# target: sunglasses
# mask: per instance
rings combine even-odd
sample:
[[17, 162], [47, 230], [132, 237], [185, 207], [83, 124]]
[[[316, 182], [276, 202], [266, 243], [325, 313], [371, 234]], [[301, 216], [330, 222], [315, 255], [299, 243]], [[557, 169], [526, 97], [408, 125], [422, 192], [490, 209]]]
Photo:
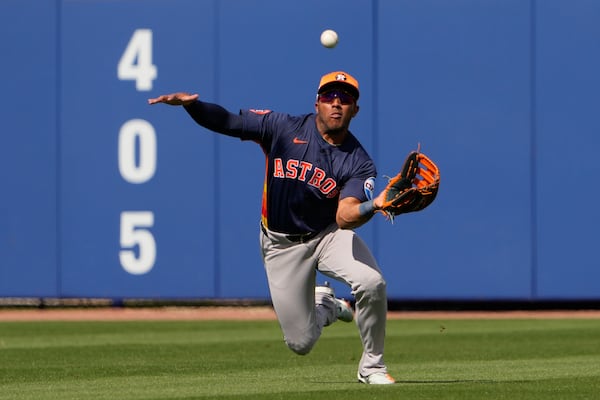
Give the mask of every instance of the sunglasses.
[[337, 98], [340, 100], [341, 104], [346, 105], [352, 104], [357, 100], [352, 95], [344, 91], [340, 90], [332, 90], [324, 92], [318, 95], [318, 100], [324, 103], [331, 103]]

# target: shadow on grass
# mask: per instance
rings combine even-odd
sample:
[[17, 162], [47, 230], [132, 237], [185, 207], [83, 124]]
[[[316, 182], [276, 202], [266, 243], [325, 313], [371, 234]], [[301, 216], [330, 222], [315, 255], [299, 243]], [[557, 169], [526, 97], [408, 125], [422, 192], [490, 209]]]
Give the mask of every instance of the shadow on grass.
[[[448, 384], [459, 384], [463, 383], [478, 384], [491, 384], [506, 383], [510, 381], [487, 380], [481, 379], [456, 379], [454, 380], [396, 380], [396, 385], [402, 384], [409, 385], [425, 385]], [[310, 380], [306, 383], [319, 384], [344, 384], [355, 383], [361, 386], [368, 386], [357, 381], [353, 382], [345, 381], [336, 381]], [[522, 381], [512, 381], [515, 382], [524, 382]]]
[[467, 383], [481, 383], [485, 384], [494, 383], [499, 383], [499, 381], [493, 380], [471, 379], [458, 379], [454, 380], [397, 380], [395, 384], [444, 384]]

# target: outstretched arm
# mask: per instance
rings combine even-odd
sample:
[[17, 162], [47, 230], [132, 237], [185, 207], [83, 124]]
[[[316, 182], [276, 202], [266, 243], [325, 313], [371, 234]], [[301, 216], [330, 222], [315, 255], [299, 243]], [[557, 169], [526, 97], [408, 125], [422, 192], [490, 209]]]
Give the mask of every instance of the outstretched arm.
[[200, 101], [198, 94], [191, 94], [184, 92], [177, 92], [177, 93], [162, 95], [155, 98], [147, 99], [150, 105], [161, 103], [176, 106], [183, 106], [190, 116], [200, 125], [210, 130], [220, 133], [236, 137], [241, 137], [243, 129], [243, 121], [241, 116], [231, 113], [219, 105]]

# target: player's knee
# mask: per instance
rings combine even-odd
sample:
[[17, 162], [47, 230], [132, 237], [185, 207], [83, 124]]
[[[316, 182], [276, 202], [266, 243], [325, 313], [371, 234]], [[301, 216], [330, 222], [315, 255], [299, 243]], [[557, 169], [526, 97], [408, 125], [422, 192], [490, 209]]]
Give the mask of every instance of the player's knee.
[[294, 340], [286, 339], [285, 341], [288, 348], [298, 355], [307, 355], [312, 349], [314, 347], [315, 341], [307, 340]]
[[387, 286], [386, 282], [380, 274], [375, 274], [361, 282], [359, 290], [356, 295], [357, 299], [360, 298], [364, 298], [370, 301], [387, 300], [386, 290]]

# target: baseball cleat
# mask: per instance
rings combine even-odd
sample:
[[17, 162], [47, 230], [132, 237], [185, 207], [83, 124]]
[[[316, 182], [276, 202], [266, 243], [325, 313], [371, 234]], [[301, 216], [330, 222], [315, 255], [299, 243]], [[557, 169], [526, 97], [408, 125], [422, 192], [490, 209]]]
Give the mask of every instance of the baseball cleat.
[[343, 299], [336, 298], [334, 290], [330, 287], [327, 281], [324, 285], [315, 287], [315, 293], [323, 294], [331, 297], [334, 302], [336, 306], [337, 319], [345, 322], [349, 322], [353, 321], [353, 311], [350, 303]]
[[336, 303], [337, 311], [337, 318], [344, 322], [353, 322], [353, 313], [352, 308], [350, 303], [344, 299], [333, 298]]
[[395, 380], [387, 373], [381, 372], [377, 372], [372, 374], [365, 377], [358, 373], [358, 381], [361, 383], [376, 385], [380, 385], [395, 384]]

